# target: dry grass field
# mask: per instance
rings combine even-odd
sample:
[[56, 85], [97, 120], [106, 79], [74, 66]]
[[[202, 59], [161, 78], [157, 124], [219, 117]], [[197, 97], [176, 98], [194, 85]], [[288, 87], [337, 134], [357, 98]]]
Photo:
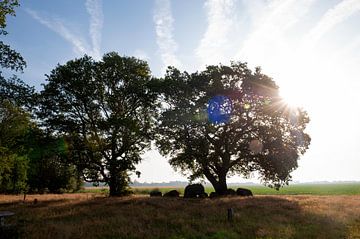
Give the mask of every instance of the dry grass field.
[[[109, 198], [101, 194], [82, 193], [80, 194], [46, 195], [35, 195], [27, 196], [25, 203], [21, 201], [22, 196], [0, 196], [0, 211], [12, 211], [17, 214], [6, 222], [17, 226], [10, 227], [13, 232], [17, 230], [20, 238], [49, 238], [53, 239], [62, 238], [169, 238], [175, 239], [186, 238], [236, 239], [244, 238], [360, 238], [360, 196], [310, 196], [257, 196], [250, 198], [233, 197], [213, 199], [153, 198], [146, 196], [132, 196], [121, 198]], [[233, 208], [235, 213], [233, 222], [227, 221], [227, 208]], [[39, 202], [34, 204], [35, 197]], [[2, 237], [10, 237], [2, 233]]]

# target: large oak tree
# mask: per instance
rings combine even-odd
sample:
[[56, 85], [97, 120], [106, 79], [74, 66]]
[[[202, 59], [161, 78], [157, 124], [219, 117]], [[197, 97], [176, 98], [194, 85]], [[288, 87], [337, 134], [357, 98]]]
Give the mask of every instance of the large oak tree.
[[64, 135], [68, 145], [69, 155], [83, 171], [85, 179], [89, 181], [105, 182], [110, 186], [110, 196], [124, 195], [128, 182], [128, 173], [135, 170], [135, 165], [141, 161], [140, 155], [146, 148], [150, 146], [150, 142], [153, 138], [153, 131], [157, 109], [155, 102], [157, 96], [150, 89], [153, 82], [147, 62], [131, 57], [122, 57], [115, 53], [108, 53], [98, 62], [87, 56], [66, 63], [55, 68], [47, 78], [48, 82], [41, 93], [42, 107], [40, 115], [45, 121], [48, 127], [58, 134]]
[[258, 67], [253, 73], [244, 63], [232, 63], [231, 66], [208, 66], [206, 70], [190, 74], [178, 70], [174, 68], [169, 68], [163, 81], [164, 87], [164, 107], [160, 120], [157, 143], [163, 155], [170, 156], [170, 164], [175, 168], [190, 176], [191, 180], [205, 177], [211, 182], [218, 194], [226, 194], [227, 190], [226, 178], [236, 173], [249, 178], [255, 171], [264, 184], [277, 189], [283, 185], [288, 183], [291, 178], [290, 173], [298, 166], [297, 162], [300, 155], [304, 154], [310, 142], [310, 137], [304, 131], [309, 119], [307, 113], [300, 108], [292, 108], [286, 105], [279, 96], [279, 88], [271, 78], [263, 74]]

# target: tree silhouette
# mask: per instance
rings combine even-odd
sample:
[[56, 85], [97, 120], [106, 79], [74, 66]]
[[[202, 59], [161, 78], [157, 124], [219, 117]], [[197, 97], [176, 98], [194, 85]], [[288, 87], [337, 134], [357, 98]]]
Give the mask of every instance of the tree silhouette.
[[145, 149], [150, 146], [150, 142], [153, 138], [153, 127], [155, 120], [157, 106], [155, 102], [157, 96], [149, 88], [153, 81], [147, 63], [132, 57], [121, 57], [116, 53], [107, 53], [100, 61], [96, 62], [90, 57], [86, 56], [82, 58], [70, 61], [64, 65], [56, 67], [47, 78], [48, 82], [41, 93], [42, 106], [39, 116], [45, 120], [47, 126], [57, 134], [63, 134], [67, 141], [70, 156], [83, 171], [86, 181], [106, 182], [109, 186], [111, 197], [125, 194], [129, 179], [128, 173], [135, 170], [135, 165], [141, 161], [140, 153]]
[[175, 169], [179, 169], [185, 174], [189, 175], [190, 180], [205, 177], [211, 182], [218, 194], [225, 195], [227, 190], [226, 179], [229, 175], [239, 174], [248, 178], [256, 171], [264, 184], [277, 189], [288, 182], [291, 178], [290, 173], [297, 168], [297, 161], [300, 155], [304, 154], [310, 142], [310, 137], [304, 131], [309, 119], [307, 113], [299, 108], [291, 108], [286, 105], [279, 96], [278, 87], [271, 78], [263, 74], [258, 67], [253, 73], [245, 63], [232, 63], [231, 66], [208, 66], [206, 70], [190, 74], [178, 70], [174, 68], [169, 68], [163, 80], [163, 96], [166, 106], [163, 110], [159, 123], [157, 142], [162, 154], [170, 157], [170, 163]]

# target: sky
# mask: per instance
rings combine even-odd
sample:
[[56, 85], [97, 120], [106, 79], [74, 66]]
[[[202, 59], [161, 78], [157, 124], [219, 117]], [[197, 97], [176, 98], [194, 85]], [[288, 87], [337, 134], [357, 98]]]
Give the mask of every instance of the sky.
[[[226, 65], [233, 61], [248, 62], [249, 67], [261, 66], [264, 73], [272, 77], [280, 87], [281, 94], [289, 104], [302, 107], [308, 112], [311, 120], [307, 129], [312, 139], [310, 148], [299, 160], [299, 168], [292, 173], [294, 181], [302, 182], [317, 181], [337, 181], [360, 180], [360, 0], [179, 0], [51, 0], [21, 0], [20, 7], [16, 9], [17, 16], [8, 18], [7, 36], [3, 40], [19, 52], [27, 60], [27, 67], [20, 77], [28, 84], [40, 91], [48, 73], [58, 65], [87, 54], [98, 60], [104, 53], [115, 51], [122, 55], [134, 56], [147, 60], [154, 76], [162, 76], [167, 66], [171, 65], [190, 72], [204, 69], [207, 65], [220, 63]], [[156, 182], [180, 180], [187, 180], [179, 172], [175, 172], [167, 162], [155, 149], [143, 154], [143, 162], [137, 167], [142, 173], [139, 182]], [[257, 181], [256, 175], [251, 179], [244, 180], [240, 177], [229, 177], [228, 182]]]

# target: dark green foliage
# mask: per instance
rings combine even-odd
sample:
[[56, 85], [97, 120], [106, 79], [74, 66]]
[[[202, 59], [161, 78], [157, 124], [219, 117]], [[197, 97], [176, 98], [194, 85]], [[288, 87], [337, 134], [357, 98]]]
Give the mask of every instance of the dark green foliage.
[[29, 192], [40, 192], [38, 193], [50, 192], [54, 193], [78, 191], [82, 185], [82, 180], [76, 167], [70, 161], [68, 157], [68, 151], [66, 143], [63, 138], [55, 138], [46, 134], [38, 128], [33, 128], [26, 137], [27, 142], [26, 144], [29, 149], [28, 158], [29, 158], [28, 181], [27, 180]]
[[3, 41], [0, 41], [0, 66], [4, 68], [6, 68], [17, 71], [22, 71], [26, 65], [25, 61], [24, 60], [21, 55], [14, 50], [10, 48], [10, 46], [3, 43]]
[[[170, 156], [170, 164], [181, 171], [190, 175], [190, 180], [205, 177], [212, 183], [217, 193], [226, 195], [226, 176], [238, 174], [248, 177], [254, 172], [258, 173], [260, 179], [267, 185], [277, 189], [288, 182], [291, 178], [290, 173], [297, 168], [297, 161], [300, 155], [304, 154], [310, 142], [310, 137], [304, 131], [309, 119], [306, 112], [299, 108], [289, 108], [279, 96], [277, 85], [271, 78], [261, 73], [260, 68], [253, 72], [243, 63], [232, 63], [232, 66], [208, 66], [205, 71], [192, 74], [182, 73], [174, 68], [169, 68], [163, 82], [164, 99], [167, 107], [163, 111], [160, 121], [157, 143], [162, 153]], [[209, 122], [206, 111], [209, 99], [218, 95], [228, 97], [232, 103], [232, 113], [229, 123], [214, 124]]]
[[63, 138], [57, 139], [46, 135], [30, 121], [29, 115], [9, 101], [5, 100], [0, 105], [0, 192], [13, 193], [19, 193], [25, 191], [32, 191], [43, 192], [47, 190], [51, 192], [74, 191], [80, 188], [82, 182], [74, 165], [68, 163], [66, 149]]
[[0, 193], [20, 193], [26, 190], [27, 171], [27, 167], [28, 163], [26, 157], [27, 156], [20, 156], [15, 153], [10, 152], [1, 147], [0, 152], [0, 166], [1, 164], [0, 173]]
[[103, 56], [102, 61], [96, 62], [88, 56], [68, 62], [64, 65], [54, 69], [48, 77], [48, 82], [41, 93], [41, 111], [39, 116], [45, 120], [46, 126], [66, 138], [69, 145], [69, 156], [83, 172], [86, 180], [105, 182], [110, 186], [110, 195], [122, 195], [126, 193], [129, 180], [128, 173], [135, 170], [135, 165], [141, 160], [140, 153], [150, 146], [150, 142], [153, 138], [153, 126], [155, 122], [156, 106], [155, 101], [158, 96], [149, 89], [154, 81], [150, 76], [150, 71], [146, 62], [130, 57], [121, 57], [115, 53], [109, 53]]
[[11, 77], [12, 78], [6, 79], [0, 76], [0, 102], [6, 100], [10, 101], [15, 105], [19, 106], [29, 111], [35, 106], [36, 102], [36, 94], [34, 88], [29, 86], [21, 80], [15, 76]]
[[0, 102], [0, 178], [0, 192], [20, 192], [26, 189], [27, 157], [23, 144], [23, 139], [26, 135], [30, 127], [30, 123], [29, 116], [19, 108], [15, 106], [9, 101]]

